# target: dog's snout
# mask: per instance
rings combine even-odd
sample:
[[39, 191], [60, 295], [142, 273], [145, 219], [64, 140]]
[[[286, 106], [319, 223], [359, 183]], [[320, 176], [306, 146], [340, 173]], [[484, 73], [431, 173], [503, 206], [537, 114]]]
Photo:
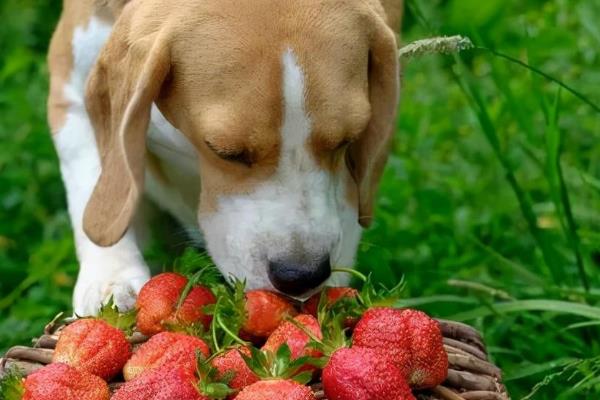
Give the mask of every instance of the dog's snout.
[[315, 261], [301, 262], [289, 260], [278, 260], [270, 261], [268, 271], [269, 279], [276, 289], [288, 295], [297, 296], [301, 295], [321, 285], [331, 274], [331, 267], [329, 255]]

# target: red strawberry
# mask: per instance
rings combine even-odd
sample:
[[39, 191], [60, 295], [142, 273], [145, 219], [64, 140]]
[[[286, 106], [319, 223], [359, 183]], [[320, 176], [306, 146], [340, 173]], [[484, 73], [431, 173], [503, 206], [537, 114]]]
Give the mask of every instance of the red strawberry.
[[180, 307], [171, 318], [166, 320], [166, 322], [177, 323], [191, 324], [199, 322], [206, 328], [209, 327], [212, 317], [203, 311], [203, 307], [216, 302], [216, 298], [212, 292], [206, 286], [195, 286], [190, 291], [183, 302]]
[[84, 371], [78, 370], [68, 365], [61, 363], [53, 363], [36, 371], [24, 379], [11, 374], [3, 378], [0, 387], [0, 398], [6, 400], [108, 400], [110, 395], [108, 386], [105, 381], [98, 377]]
[[367, 347], [384, 351], [393, 362], [403, 371], [410, 386], [414, 388], [429, 388], [441, 384], [446, 378], [448, 370], [448, 357], [443, 345], [443, 338], [438, 323], [422, 312], [410, 309], [401, 310], [392, 308], [381, 307], [368, 310], [356, 326], [353, 336], [353, 345]]
[[177, 305], [184, 289], [188, 283], [188, 279], [181, 275], [174, 273], [163, 273], [154, 277], [143, 286], [136, 302], [137, 316], [137, 327], [139, 331], [147, 335], [152, 335], [165, 330], [165, 325], [174, 324], [190, 325], [199, 322], [207, 329], [211, 320], [211, 316], [204, 313], [202, 308], [207, 305], [215, 303], [216, 299], [212, 292], [204, 286], [194, 286], [187, 295], [178, 310]]
[[[356, 289], [348, 287], [329, 287], [325, 289], [325, 295], [327, 300], [327, 304], [330, 306], [334, 304], [339, 300], [343, 298], [352, 298], [357, 297], [359, 293]], [[319, 292], [310, 297], [307, 301], [303, 304], [302, 309], [303, 312], [317, 317], [318, 308], [322, 293], [323, 292]]]
[[[292, 359], [304, 356], [318, 357], [322, 354], [317, 350], [306, 348], [311, 339], [305, 332], [291, 322], [287, 321], [283, 323], [270, 335], [262, 349], [275, 352], [285, 343], [289, 346], [291, 353]], [[296, 322], [303, 326], [318, 339], [322, 339], [322, 333], [318, 322], [316, 318], [310, 315], [302, 314], [293, 318]]]
[[104, 321], [90, 318], [78, 320], [64, 328], [60, 334], [52, 360], [57, 363], [64, 363], [107, 380], [111, 378], [121, 370], [131, 355], [131, 347], [123, 332]]
[[383, 354], [376, 350], [360, 347], [338, 349], [332, 356], [322, 372], [322, 380], [326, 396], [330, 400], [411, 400], [415, 399], [401, 371]]
[[251, 356], [250, 350], [246, 347], [237, 348], [228, 350], [217, 356], [211, 361], [211, 365], [218, 370], [218, 379], [222, 379], [229, 372], [233, 372], [234, 376], [228, 384], [229, 387], [235, 390], [240, 390], [247, 386], [251, 385], [259, 380], [258, 376], [250, 369], [242, 357], [240, 352], [249, 357]]
[[208, 398], [200, 394], [196, 387], [197, 381], [195, 375], [184, 367], [178, 367], [173, 365], [169, 365], [162, 368], [159, 368], [142, 375], [135, 379], [126, 383], [116, 391], [111, 400], [165, 400], [169, 399], [178, 400], [208, 400]]
[[289, 400], [316, 400], [316, 399], [311, 389], [292, 380], [275, 379], [273, 380], [267, 380], [259, 381], [243, 389], [235, 399], [238, 400], [278, 400], [282, 399]]
[[246, 318], [240, 332], [242, 336], [254, 338], [267, 338], [286, 318], [295, 316], [297, 313], [292, 304], [283, 297], [275, 293], [263, 290], [248, 291], [245, 295], [245, 306]]
[[125, 365], [123, 369], [123, 375], [126, 381], [132, 380], [148, 371], [164, 367], [172, 367], [179, 366], [185, 370], [193, 373], [196, 368], [196, 350], [200, 350], [207, 358], [211, 352], [205, 342], [199, 338], [179, 333], [163, 332], [152, 337], [138, 348], [131, 358]]

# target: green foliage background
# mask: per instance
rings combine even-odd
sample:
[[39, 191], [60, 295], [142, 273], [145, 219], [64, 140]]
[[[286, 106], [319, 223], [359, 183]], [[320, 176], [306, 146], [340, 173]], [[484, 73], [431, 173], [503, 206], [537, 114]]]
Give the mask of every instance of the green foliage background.
[[[377, 280], [391, 285], [405, 275], [408, 284], [403, 304], [422, 307], [434, 315], [466, 321], [483, 331], [492, 357], [503, 369], [513, 398], [526, 396], [537, 382], [545, 382], [530, 398], [549, 399], [600, 399], [600, 278], [600, 114], [573, 95], [528, 70], [481, 50], [472, 50], [457, 58], [450, 56], [425, 56], [406, 63], [401, 111], [392, 154], [381, 187], [376, 222], [363, 238], [358, 267], [372, 272]], [[47, 77], [45, 58], [49, 38], [60, 11], [59, 1], [22, 0], [0, 2], [0, 133], [0, 352], [16, 343], [27, 343], [57, 311], [68, 309], [77, 269], [60, 173], [45, 120]], [[600, 104], [600, 3], [596, 0], [411, 0], [405, 23], [405, 42], [438, 34], [466, 34], [479, 45], [501, 51], [542, 70], [574, 88], [595, 103]], [[165, 252], [156, 249], [147, 255], [156, 264], [165, 264]], [[578, 254], [587, 278], [578, 267]]]

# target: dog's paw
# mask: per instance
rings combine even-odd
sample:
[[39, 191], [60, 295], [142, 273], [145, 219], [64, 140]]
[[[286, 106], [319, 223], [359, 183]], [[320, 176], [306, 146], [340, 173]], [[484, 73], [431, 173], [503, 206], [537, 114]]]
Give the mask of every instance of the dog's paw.
[[137, 295], [144, 284], [150, 279], [150, 275], [148, 267], [144, 265], [112, 267], [106, 265], [82, 264], [75, 288], [73, 299], [73, 305], [75, 314], [79, 316], [92, 316], [97, 315], [103, 304], [105, 304], [112, 298], [119, 310], [123, 312], [132, 309], [135, 305]]

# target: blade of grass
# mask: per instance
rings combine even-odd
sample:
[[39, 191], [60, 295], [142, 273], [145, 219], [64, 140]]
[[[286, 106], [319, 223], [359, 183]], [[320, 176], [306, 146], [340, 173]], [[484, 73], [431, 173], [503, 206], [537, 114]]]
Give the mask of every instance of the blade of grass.
[[542, 311], [581, 316], [593, 320], [600, 320], [600, 308], [578, 303], [565, 301], [544, 299], [535, 299], [533, 300], [520, 300], [511, 302], [495, 303], [492, 308], [485, 306], [480, 307], [453, 315], [446, 318], [461, 321], [465, 321], [497, 314], [499, 315], [507, 313], [530, 311]]
[[467, 298], [463, 296], [449, 295], [436, 295], [434, 296], [425, 296], [421, 297], [413, 298], [402, 299], [396, 302], [395, 307], [415, 307], [429, 304], [438, 303], [451, 303], [474, 304], [479, 303], [474, 299]]
[[45, 262], [44, 268], [37, 269], [31, 273], [22, 281], [9, 293], [4, 297], [0, 299], [0, 311], [10, 308], [26, 291], [39, 282], [45, 280], [54, 273], [61, 263], [68, 258], [72, 249], [69, 245], [68, 240], [59, 246], [57, 245], [54, 250], [52, 257]]
[[548, 74], [543, 71], [520, 60], [494, 49], [483, 46], [476, 46], [474, 50], [486, 51], [492, 53], [494, 56], [502, 58], [514, 64], [518, 65], [531, 71], [558, 85], [588, 105], [596, 112], [600, 113], [600, 106], [596, 104], [589, 98], [560, 80]]
[[406, 4], [409, 10], [418, 21], [420, 25], [424, 27], [427, 31], [432, 32], [436, 31], [431, 24], [428, 19], [424, 14], [419, 5], [416, 1], [412, 0], [408, 0]]
[[519, 365], [512, 370], [507, 372], [504, 376], [504, 380], [508, 381], [520, 379], [552, 370], [561, 367], [571, 364], [578, 360], [574, 358], [561, 358], [558, 359], [539, 364], [533, 364]]
[[595, 178], [591, 175], [581, 171], [577, 171], [580, 175], [583, 182], [587, 185], [594, 189], [600, 194], [600, 179]]
[[583, 322], [571, 324], [563, 329], [564, 330], [572, 330], [576, 329], [585, 328], [593, 326], [600, 326], [600, 321], [585, 321], [587, 322]]
[[508, 301], [517, 300], [505, 291], [488, 286], [483, 284], [479, 282], [475, 282], [455, 279], [451, 279], [447, 282], [449, 286], [460, 288], [463, 288], [488, 295], [492, 297], [495, 297], [501, 300], [510, 300]]
[[[521, 130], [529, 141], [535, 141], [535, 130], [531, 119], [527, 109], [524, 107], [523, 102], [518, 100], [510, 86], [511, 81], [504, 70], [500, 66], [500, 60], [498, 59], [492, 58], [489, 63], [491, 68], [490, 75], [496, 86], [503, 95], [506, 101], [505, 103], [512, 116], [513, 116]], [[477, 42], [483, 43], [483, 39], [475, 31], [474, 38]]]
[[586, 274], [581, 251], [581, 241], [578, 234], [577, 225], [574, 218], [561, 164], [562, 135], [558, 125], [560, 105], [560, 87], [551, 106], [545, 105], [547, 118], [545, 131], [547, 160], [546, 161], [546, 171], [547, 179], [550, 185], [552, 199], [554, 203], [565, 235], [575, 256], [579, 277], [582, 285], [586, 291], [590, 291], [589, 282]]
[[485, 137], [492, 148], [493, 152], [503, 168], [505, 176], [517, 199], [521, 212], [527, 223], [530, 231], [542, 253], [543, 258], [545, 263], [549, 269], [555, 283], [564, 282], [564, 272], [558, 262], [559, 259], [551, 244], [546, 241], [540, 229], [537, 224], [537, 218], [534, 212], [529, 198], [518, 182], [512, 166], [509, 160], [505, 155], [501, 146], [497, 131], [480, 92], [472, 80], [470, 73], [465, 66], [460, 56], [454, 55], [455, 60], [459, 71], [454, 70], [454, 76], [459, 86], [463, 92], [476, 116]]
[[533, 273], [528, 269], [524, 266], [518, 263], [507, 258], [496, 250], [480, 241], [476, 236], [470, 236], [471, 241], [483, 250], [498, 260], [518, 274], [525, 280], [534, 286], [539, 286], [544, 283], [544, 279]]
[[[600, 106], [576, 89], [573, 88], [562, 81], [529, 64], [509, 55], [499, 51], [493, 48], [480, 45], [476, 45], [473, 50], [485, 51], [490, 53], [497, 57], [501, 58], [521, 67], [525, 68], [534, 73], [558, 85], [588, 105], [596, 112], [600, 113]], [[432, 26], [428, 19], [424, 14], [417, 1], [410, 0], [406, 3], [410, 11], [415, 17], [421, 26], [422, 26], [428, 31], [435, 34], [439, 33]]]

